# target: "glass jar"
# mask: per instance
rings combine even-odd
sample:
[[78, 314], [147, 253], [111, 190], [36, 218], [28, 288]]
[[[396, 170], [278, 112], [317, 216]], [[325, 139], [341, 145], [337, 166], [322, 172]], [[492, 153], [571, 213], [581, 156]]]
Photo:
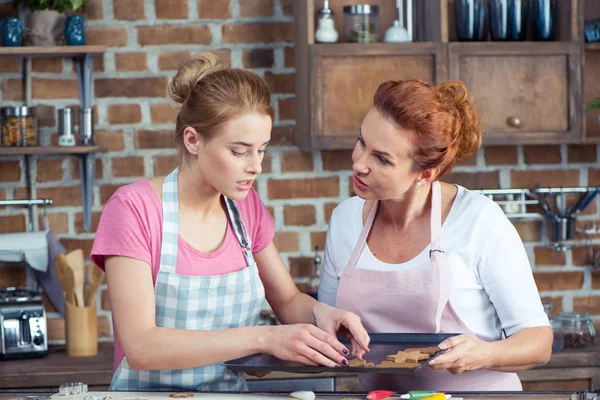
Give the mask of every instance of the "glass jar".
[[0, 130], [2, 147], [14, 147], [23, 145], [22, 131], [20, 128], [20, 107], [4, 107], [0, 109], [1, 121], [1, 128]]
[[22, 106], [20, 108], [20, 125], [22, 141], [23, 141], [23, 146], [39, 146], [39, 138], [37, 128], [37, 120], [36, 111], [35, 107], [30, 107]]
[[553, 318], [550, 322], [553, 333], [553, 337], [552, 352], [557, 352], [563, 350], [565, 346], [564, 333], [562, 326], [562, 322], [558, 320], [553, 320]]
[[554, 305], [550, 302], [544, 302], [542, 303], [543, 305], [544, 311], [550, 320], [552, 318], [553, 306]]
[[563, 312], [558, 315], [555, 319], [561, 322], [561, 324], [564, 334], [564, 348], [581, 348], [590, 346], [594, 343], [595, 337], [595, 330], [592, 320], [587, 313]]
[[374, 43], [378, 40], [380, 31], [379, 10], [378, 6], [366, 4], [352, 5], [344, 6], [344, 39], [347, 42], [362, 43]]

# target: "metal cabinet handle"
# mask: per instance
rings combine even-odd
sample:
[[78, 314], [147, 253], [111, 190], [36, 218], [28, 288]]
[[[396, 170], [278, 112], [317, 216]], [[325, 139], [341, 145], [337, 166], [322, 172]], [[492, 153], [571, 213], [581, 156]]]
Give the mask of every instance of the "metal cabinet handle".
[[507, 123], [509, 126], [517, 128], [521, 126], [521, 119], [517, 117], [512, 116], [507, 118]]

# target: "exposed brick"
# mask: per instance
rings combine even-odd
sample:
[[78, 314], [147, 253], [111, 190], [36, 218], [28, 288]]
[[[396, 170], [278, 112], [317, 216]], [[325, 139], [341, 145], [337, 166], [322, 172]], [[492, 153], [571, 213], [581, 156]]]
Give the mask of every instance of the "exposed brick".
[[484, 153], [485, 161], [486, 165], [516, 165], [518, 162], [518, 155], [516, 146], [489, 146], [484, 148]]
[[583, 272], [534, 272], [534, 277], [539, 291], [547, 291], [572, 290], [581, 289], [583, 284]]
[[48, 340], [59, 341], [65, 341], [65, 323], [64, 318], [47, 318], [47, 330]]
[[559, 164], [561, 160], [560, 153], [560, 146], [556, 145], [531, 145], [529, 146], [524, 146], [524, 160], [526, 164]]
[[534, 249], [535, 259], [535, 266], [562, 266], [566, 264], [566, 257], [564, 252], [545, 247], [537, 247]]
[[57, 311], [50, 301], [45, 292], [42, 291], [41, 294], [42, 299], [46, 313], [52, 312], [56, 312]]
[[580, 145], [567, 145], [567, 163], [595, 163], [597, 160], [597, 148], [595, 144], [584, 144]]
[[599, 186], [600, 184], [600, 169], [592, 168], [590, 168], [588, 172], [588, 185], [593, 186]]
[[271, 206], [267, 206], [266, 208], [269, 214], [274, 217], [274, 208]]
[[477, 172], [473, 173], [463, 172], [453, 172], [443, 179], [448, 182], [457, 184], [469, 189], [496, 189], [500, 187], [499, 182], [499, 174], [495, 171], [488, 172]]
[[53, 201], [53, 206], [57, 207], [72, 206], [82, 206], [81, 191], [80, 186], [69, 186], [67, 187], [51, 187], [47, 188], [37, 187], [37, 198], [51, 198]]
[[2, 267], [0, 277], [0, 288], [15, 287], [22, 287], [26, 286], [26, 270], [24, 264], [20, 266], [10, 266]]
[[178, 155], [172, 155], [164, 156], [154, 156], [154, 176], [165, 176], [169, 174], [178, 165], [180, 160]]
[[32, 72], [53, 73], [61, 73], [63, 67], [62, 58], [54, 58], [56, 59], [48, 58], [33, 58], [32, 61]]
[[[7, 233], [22, 232], [26, 231], [26, 219], [25, 215], [7, 215], [3, 216], [0, 216], [0, 233]], [[0, 271], [4, 271], [1, 268]]]
[[243, 49], [242, 54], [243, 66], [246, 68], [270, 68], [274, 66], [274, 50], [267, 48], [255, 48], [253, 49]]
[[188, 24], [184, 25], [166, 25], [137, 27], [138, 41], [141, 46], [154, 45], [179, 44], [192, 44], [207, 45], [211, 43], [212, 36], [208, 25], [197, 25]]
[[0, 200], [5, 200], [6, 198], [6, 190], [4, 188], [0, 188]]
[[54, 106], [38, 104], [36, 105], [36, 109], [38, 121], [38, 127], [52, 127], [56, 126], [56, 110]]
[[93, 244], [94, 239], [87, 239], [65, 238], [60, 238], [60, 242], [65, 248], [67, 252], [70, 252], [77, 249], [82, 249], [85, 258], [89, 258]]
[[296, 98], [290, 98], [288, 99], [282, 99], [278, 101], [279, 113], [279, 120], [296, 120]]
[[596, 251], [592, 250], [590, 255], [590, 246], [574, 246], [571, 248], [572, 254], [572, 264], [576, 266], [587, 266], [591, 265], [592, 261], [592, 256], [597, 252], [598, 248], [594, 248]]
[[19, 161], [0, 161], [0, 182], [16, 182], [20, 181], [21, 175], [21, 170]]
[[222, 43], [261, 43], [284, 42], [293, 42], [292, 23], [282, 22], [266, 22], [264, 23], [234, 24], [230, 25], [223, 25], [222, 30]]
[[230, 1], [199, 0], [198, 0], [197, 5], [198, 12], [199, 18], [216, 19], [226, 19], [231, 17]]
[[[565, 195], [566, 205], [566, 209], [571, 209], [584, 194], [569, 194]], [[597, 211], [597, 197], [579, 214], [582, 215], [595, 215]]]
[[468, 166], [476, 166], [477, 162], [477, 153], [467, 158], [457, 160], [456, 166], [461, 166], [459, 167]]
[[264, 76], [265, 81], [271, 90], [272, 93], [295, 93], [295, 74], [274, 74], [271, 72], [266, 72]]
[[296, 278], [305, 277], [309, 277], [313, 274], [314, 268], [313, 261], [311, 257], [289, 257], [289, 263], [290, 273], [292, 277]]
[[78, 82], [74, 79], [42, 79], [34, 78], [32, 84], [32, 97], [35, 99], [54, 99], [58, 98], [65, 99], [72, 99], [78, 98]]
[[1, 59], [0, 62], [0, 73], [20, 73], [20, 64], [17, 59]]
[[86, 27], [86, 41], [88, 45], [100, 45], [114, 47], [121, 47], [127, 45], [127, 32], [125, 26], [119, 27]]
[[310, 226], [316, 224], [316, 211], [314, 206], [310, 205], [300, 205], [298, 206], [284, 206], [283, 213], [284, 211], [284, 224], [290, 226]]
[[[71, 158], [70, 166], [71, 176], [74, 180], [80, 180], [80, 167], [79, 160], [75, 158]], [[95, 162], [95, 176], [94, 174], [95, 179], [102, 179], [103, 175], [103, 171], [102, 160], [101, 158], [97, 158]]]
[[94, 82], [94, 91], [97, 97], [165, 97], [168, 80], [166, 77], [148, 77], [146, 78], [112, 78], [96, 79]]
[[123, 186], [119, 184], [114, 184], [116, 185], [101, 185], [99, 189], [100, 193], [100, 202], [101, 204], [105, 204], [119, 187]]
[[[53, 233], [56, 234], [68, 233], [69, 227], [69, 221], [67, 213], [47, 213], [46, 216], [48, 220], [49, 225]], [[39, 226], [42, 227], [44, 226], [44, 216], [40, 212], [39, 219]]]
[[63, 160], [59, 159], [41, 159], [37, 161], [37, 173], [36, 180], [37, 182], [58, 181], [62, 180], [64, 175], [62, 164]]
[[112, 152], [121, 151], [124, 149], [124, 131], [112, 131], [98, 130], [94, 132], [94, 139], [96, 144], [100, 146], [104, 146], [108, 148], [108, 150]]
[[134, 134], [134, 147], [137, 149], [151, 149], [176, 148], [175, 137], [173, 130], [153, 130], [137, 129]]
[[558, 297], [543, 297], [541, 298], [542, 302], [548, 302], [552, 304], [552, 315], [556, 315], [562, 312], [563, 310], [562, 304], [563, 300], [563, 299], [562, 295]]
[[[104, 59], [103, 55], [99, 55], [94, 57], [92, 62], [93, 64], [93, 71], [96, 72], [104, 72], [105, 69], [104, 64]], [[77, 65], [76, 63], [72, 63], [72, 69], [73, 73], [77, 73]]]
[[24, 101], [23, 88], [23, 82], [19, 79], [3, 79], [1, 84], [0, 89], [2, 93], [3, 100], [8, 101]]
[[291, 68], [295, 66], [294, 48], [292, 47], [286, 47], [284, 50], [284, 61], [285, 67]]
[[144, 0], [113, 0], [114, 18], [120, 20], [140, 20], [145, 19], [144, 4]]
[[325, 204], [324, 205], [324, 215], [325, 221], [328, 225], [329, 224], [333, 210], [338, 206], [338, 203], [327, 203]]
[[592, 289], [596, 290], [599, 289], [600, 289], [600, 271], [593, 271], [591, 272], [592, 280]]
[[276, 232], [273, 241], [276, 247], [279, 252], [297, 252], [299, 249], [299, 237], [298, 232]]
[[[72, 109], [72, 110], [74, 125], [76, 127], [78, 127], [79, 123], [79, 119], [80, 105], [78, 104], [71, 104], [66, 107], [68, 107]], [[93, 112], [93, 121], [96, 126], [98, 123], [98, 110], [97, 105], [93, 105], [95, 106], [92, 106]]]
[[263, 160], [261, 164], [262, 169], [262, 173], [268, 173], [272, 172], [272, 155], [268, 152], [264, 154]]
[[177, 112], [172, 108], [170, 104], [166, 103], [154, 103], [150, 105], [150, 110], [152, 123], [159, 124], [176, 123]]
[[159, 54], [158, 60], [158, 64], [159, 70], [178, 70], [186, 61], [190, 59], [191, 53], [190, 51], [172, 51], [170, 52], [163, 52]]
[[338, 151], [322, 151], [322, 157], [323, 169], [327, 171], [333, 171], [352, 170], [353, 161], [352, 160], [352, 151], [348, 150], [340, 150]]
[[108, 122], [111, 124], [130, 124], [137, 123], [141, 122], [142, 117], [141, 113], [141, 109], [139, 104], [117, 104], [113, 105], [109, 105], [108, 110]]
[[134, 52], [132, 53], [115, 53], [115, 66], [117, 71], [147, 71], [147, 56], [145, 52]]
[[568, 187], [579, 186], [579, 170], [548, 170], [530, 171], [511, 171], [511, 187], [516, 188], [523, 188], [532, 187], [538, 184], [543, 187]]
[[325, 244], [327, 232], [323, 231], [324, 232], [311, 232], [311, 248], [313, 249], [318, 246], [319, 251], [323, 251], [325, 247]]
[[276, 145], [289, 145], [293, 143], [294, 126], [274, 126], [272, 130], [271, 139], [271, 145], [275, 146]]
[[573, 310], [577, 312], [586, 312], [593, 315], [596, 314], [600, 314], [600, 296], [587, 296], [583, 297], [573, 297]]
[[283, 14], [287, 16], [293, 16], [294, 8], [294, 0], [281, 0], [281, 6]]
[[112, 169], [112, 173], [113, 177], [139, 177], [144, 176], [144, 157], [128, 156], [130, 157], [126, 157], [112, 158], [111, 163]]
[[[74, 228], [77, 233], [85, 233], [83, 213], [79, 212], [75, 214]], [[92, 212], [92, 223], [90, 229], [91, 232], [96, 232], [98, 227], [99, 221], [101, 216], [101, 212]]]
[[285, 199], [304, 198], [327, 197], [335, 197], [339, 196], [339, 177], [328, 177], [326, 178], [300, 179], [284, 179], [278, 180], [270, 179], [267, 183], [269, 199]]
[[313, 160], [312, 153], [306, 152], [283, 152], [281, 156], [281, 166], [282, 172], [290, 172], [309, 171], [313, 171]]
[[156, 18], [161, 19], [187, 19], [189, 15], [188, 4], [188, 0], [155, 0], [155, 8]]
[[91, 20], [100, 20], [104, 18], [102, 0], [90, 0], [87, 4], [85, 12], [85, 18]]
[[295, 284], [297, 288], [301, 293], [305, 293], [305, 294], [309, 292], [310, 286], [308, 283], [295, 283]]
[[512, 221], [520, 237], [523, 242], [538, 242], [541, 240], [542, 230], [542, 221]]
[[97, 321], [98, 337], [101, 338], [111, 337], [112, 335], [110, 325], [106, 316], [97, 316]]
[[274, 12], [273, 0], [239, 0], [240, 8], [240, 13], [242, 17], [265, 17], [272, 16]]
[[27, 199], [31, 197], [27, 188], [19, 187], [20, 188], [15, 188], [13, 196], [14, 199], [21, 200]]
[[101, 294], [101, 309], [105, 311], [110, 311], [111, 309], [110, 298], [108, 290], [103, 290]]

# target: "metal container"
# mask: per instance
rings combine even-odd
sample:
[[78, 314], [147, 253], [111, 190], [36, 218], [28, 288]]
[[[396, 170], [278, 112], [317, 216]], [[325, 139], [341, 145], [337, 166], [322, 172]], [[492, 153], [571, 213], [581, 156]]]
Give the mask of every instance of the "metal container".
[[73, 112], [71, 108], [65, 108], [61, 109], [58, 109], [58, 146], [76, 146], [75, 137], [73, 131]]
[[89, 146], [94, 145], [94, 137], [93, 108], [81, 108], [79, 114], [79, 141], [80, 145]]
[[34, 107], [20, 106], [20, 126], [23, 146], [39, 146], [39, 139], [37, 125], [37, 121], [36, 108]]
[[366, 4], [352, 5], [344, 6], [344, 38], [346, 42], [363, 43], [374, 43], [378, 41], [380, 31], [379, 8], [378, 6]]
[[560, 217], [556, 217], [552, 222], [552, 240], [555, 242], [560, 242], [574, 238], [575, 224], [575, 217], [571, 216], [562, 216]]

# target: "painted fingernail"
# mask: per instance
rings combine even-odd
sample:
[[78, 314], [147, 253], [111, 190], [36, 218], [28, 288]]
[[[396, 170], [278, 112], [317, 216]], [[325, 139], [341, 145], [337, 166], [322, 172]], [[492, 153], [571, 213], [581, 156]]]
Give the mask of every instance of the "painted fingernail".
[[342, 365], [346, 366], [348, 365], [348, 361], [344, 358], [344, 360], [343, 358], [341, 362], [342, 364]]
[[441, 349], [444, 349], [448, 346], [444, 343], [440, 343], [438, 347]]
[[429, 365], [431, 365], [435, 364], [435, 360], [433, 360], [429, 362]]
[[345, 347], [342, 351], [344, 355], [348, 355], [349, 352]]

